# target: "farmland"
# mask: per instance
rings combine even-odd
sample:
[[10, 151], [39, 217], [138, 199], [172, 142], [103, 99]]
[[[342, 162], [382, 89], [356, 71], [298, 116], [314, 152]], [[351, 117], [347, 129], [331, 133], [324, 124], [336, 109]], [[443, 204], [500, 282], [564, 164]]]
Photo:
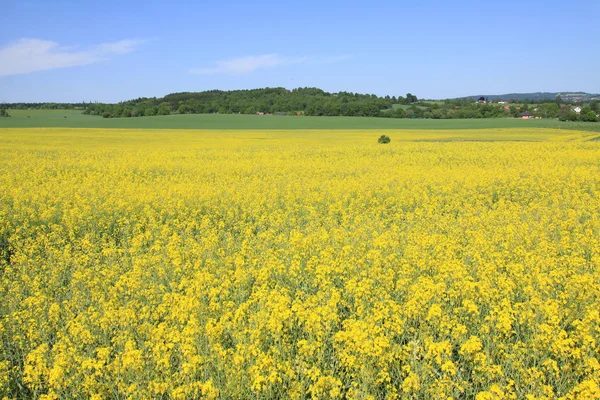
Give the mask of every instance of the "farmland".
[[174, 115], [132, 118], [102, 118], [97, 116], [83, 115], [81, 111], [65, 110], [10, 110], [11, 118], [0, 118], [0, 128], [36, 128], [50, 127], [83, 128], [140, 129], [193, 129], [278, 130], [358, 130], [387, 129], [418, 130], [435, 130], [444, 129], [457, 130], [514, 128], [531, 129], [544, 128], [586, 130], [600, 132], [600, 123], [561, 122], [554, 119], [524, 120], [507, 118], [471, 119], [449, 119], [445, 120], [425, 119], [396, 119], [365, 117], [310, 117], [238, 115], [198, 114]]
[[[313, 119], [301, 117], [180, 116], [110, 119], [48, 113], [46, 120], [92, 128], [22, 128], [35, 121], [16, 114], [0, 135], [0, 398], [296, 398], [451, 398], [597, 398], [600, 394], [600, 148], [597, 131], [530, 128], [544, 121], [441, 121], [447, 129], [433, 130], [434, 121], [388, 121], [412, 130], [385, 130], [392, 140], [387, 146], [376, 144], [381, 131], [359, 127], [365, 119]], [[299, 124], [295, 129], [250, 129], [264, 123]], [[143, 124], [150, 122], [173, 129], [122, 129], [124, 124]], [[337, 121], [329, 130], [309, 130], [300, 124], [326, 124]], [[486, 123], [514, 123], [513, 129], [484, 128]], [[194, 126], [190, 121], [203, 122], [205, 130], [175, 129]], [[480, 129], [463, 130], [466, 123]]]

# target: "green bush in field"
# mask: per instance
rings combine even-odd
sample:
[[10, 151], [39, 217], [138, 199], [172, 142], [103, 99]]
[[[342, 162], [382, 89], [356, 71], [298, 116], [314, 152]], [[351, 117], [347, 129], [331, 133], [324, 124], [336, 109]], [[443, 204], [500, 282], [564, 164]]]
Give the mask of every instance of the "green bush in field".
[[386, 144], [390, 143], [391, 140], [389, 136], [383, 135], [381, 135], [378, 140], [378, 143], [382, 144]]

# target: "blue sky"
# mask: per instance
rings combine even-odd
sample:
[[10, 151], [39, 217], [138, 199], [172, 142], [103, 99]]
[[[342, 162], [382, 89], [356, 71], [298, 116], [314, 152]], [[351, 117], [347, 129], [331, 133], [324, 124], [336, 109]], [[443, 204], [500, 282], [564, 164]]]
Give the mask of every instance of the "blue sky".
[[0, 17], [0, 101], [96, 101], [113, 102], [140, 97], [159, 97], [172, 92], [267, 87], [318, 87], [328, 91], [347, 91], [385, 95], [405, 95], [408, 91], [422, 98], [443, 98], [479, 94], [496, 94], [513, 92], [577, 90], [600, 93], [600, 0], [504, 2], [474, 1], [322, 1], [285, 2], [209, 1], [52, 1], [2, 0]]

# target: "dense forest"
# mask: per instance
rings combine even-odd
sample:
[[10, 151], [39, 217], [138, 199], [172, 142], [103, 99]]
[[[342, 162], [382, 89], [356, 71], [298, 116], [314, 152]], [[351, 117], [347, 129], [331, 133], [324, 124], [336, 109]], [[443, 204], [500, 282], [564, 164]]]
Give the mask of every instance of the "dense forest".
[[94, 115], [101, 115], [105, 117], [131, 117], [176, 114], [199, 114], [208, 113], [231, 114], [253, 114], [257, 113], [270, 114], [283, 113], [293, 115], [301, 114], [318, 116], [322, 115], [333, 116], [337, 115], [354, 116], [379, 116], [381, 110], [389, 109], [395, 104], [411, 104], [419, 100], [410, 93], [405, 97], [379, 97], [375, 95], [342, 92], [333, 94], [314, 88], [299, 88], [290, 91], [284, 88], [266, 88], [264, 89], [225, 91], [216, 90], [201, 92], [187, 92], [170, 94], [162, 98], [141, 98], [116, 104], [94, 104], [88, 107], [85, 112]]
[[380, 97], [373, 94], [362, 94], [347, 92], [329, 93], [317, 88], [299, 88], [291, 90], [283, 88], [265, 88], [261, 89], [227, 91], [215, 90], [200, 92], [184, 92], [170, 94], [161, 98], [140, 98], [114, 104], [98, 103], [31, 103], [1, 104], [0, 108], [16, 109], [31, 108], [39, 108], [52, 109], [57, 108], [82, 109], [85, 114], [100, 116], [107, 118], [122, 118], [180, 114], [203, 114], [207, 113], [230, 114], [239, 114], [329, 116], [360, 116], [394, 118], [421, 118], [444, 119], [487, 118], [518, 117], [524, 114], [542, 118], [558, 118], [564, 121], [574, 121], [591, 122], [599, 120], [600, 106], [598, 101], [579, 104], [562, 100], [558, 95], [554, 100], [544, 99], [534, 103], [522, 99], [503, 102], [491, 101], [483, 97], [474, 101], [470, 98], [439, 101], [424, 101], [409, 93], [404, 96]]

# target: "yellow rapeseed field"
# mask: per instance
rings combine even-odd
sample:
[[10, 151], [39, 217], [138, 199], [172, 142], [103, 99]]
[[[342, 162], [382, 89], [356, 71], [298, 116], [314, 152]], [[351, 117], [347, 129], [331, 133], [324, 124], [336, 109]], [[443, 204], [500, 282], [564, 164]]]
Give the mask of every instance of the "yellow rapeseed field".
[[592, 132], [537, 130], [387, 132], [393, 141], [388, 145], [377, 145], [378, 132], [147, 131], [38, 129], [0, 129], [0, 398], [184, 399], [197, 398], [250, 399], [494, 399], [600, 399], [600, 142], [588, 141]]

